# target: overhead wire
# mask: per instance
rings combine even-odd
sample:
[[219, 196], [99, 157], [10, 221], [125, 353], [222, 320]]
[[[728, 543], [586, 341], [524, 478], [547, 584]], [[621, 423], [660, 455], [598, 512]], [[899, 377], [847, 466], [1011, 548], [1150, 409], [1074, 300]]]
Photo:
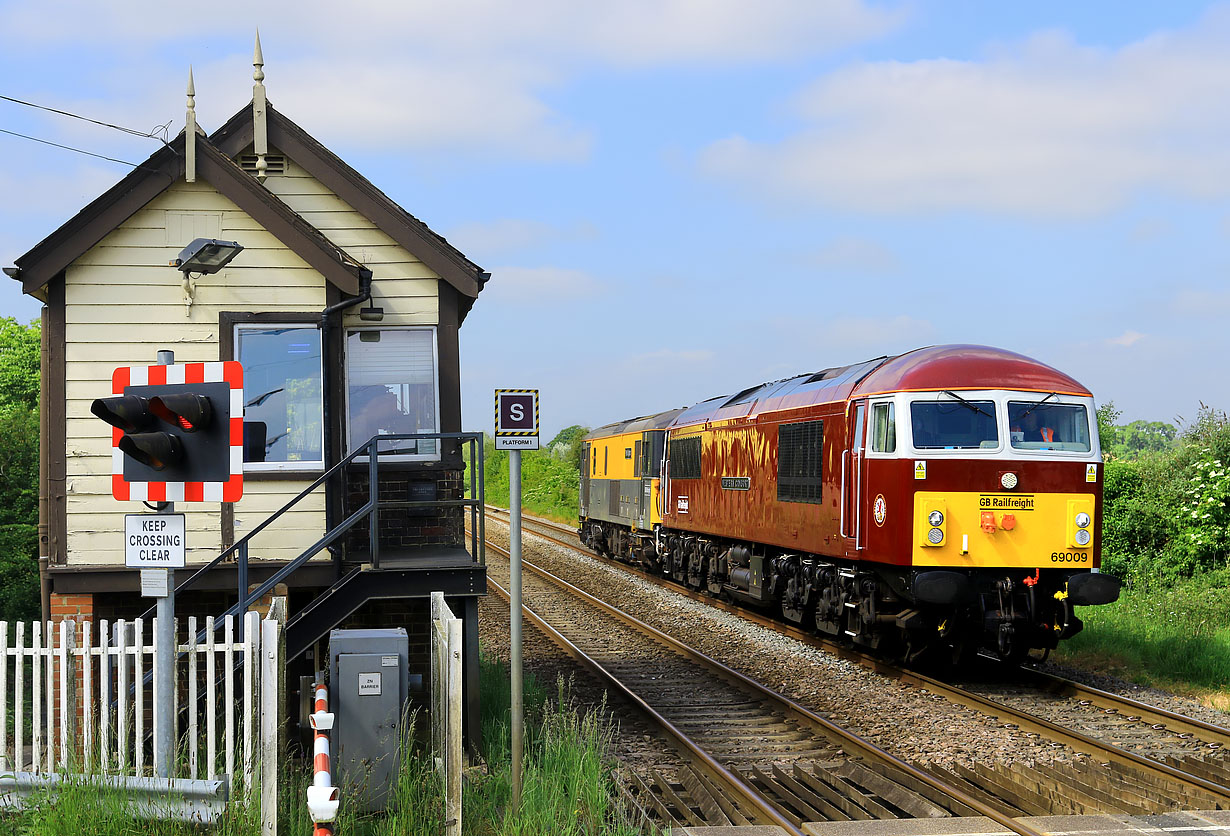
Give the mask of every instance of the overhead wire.
[[45, 145], [52, 145], [56, 148], [62, 148], [66, 151], [75, 151], [79, 154], [96, 157], [101, 160], [106, 160], [135, 168], [145, 168], [137, 162], [130, 162], [126, 160], [118, 160], [114, 157], [110, 157], [103, 154], [96, 154], [92, 151], [88, 151], [68, 145], [61, 145], [48, 139], [40, 139], [36, 136], [28, 136], [24, 134], [19, 134], [14, 130], [7, 130], [0, 127], [0, 134], [7, 134], [29, 140], [33, 143], [41, 143]]
[[25, 106], [50, 112], [120, 131], [128, 134], [145, 138], [159, 139], [164, 145], [168, 144], [168, 132], [171, 121], [155, 126], [152, 130], [145, 132], [105, 122], [63, 110], [7, 96], [0, 94], [0, 99]]
[[[149, 131], [142, 131], [98, 120], [78, 114], [0, 94], [0, 100], [6, 101], [76, 119], [119, 131], [128, 135], [159, 140], [165, 147], [170, 147], [168, 136], [171, 121], [156, 126]], [[149, 170], [139, 164], [43, 139], [3, 128], [0, 128], [1, 133], [93, 157], [129, 166], [136, 169]]]

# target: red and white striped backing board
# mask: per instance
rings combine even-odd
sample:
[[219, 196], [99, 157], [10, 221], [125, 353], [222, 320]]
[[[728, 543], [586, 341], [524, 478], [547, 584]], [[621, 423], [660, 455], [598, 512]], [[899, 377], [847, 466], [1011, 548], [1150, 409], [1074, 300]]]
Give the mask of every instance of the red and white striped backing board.
[[117, 448], [124, 433], [120, 428], [112, 428], [113, 468], [112, 485], [114, 498], [125, 501], [174, 502], [237, 502], [243, 495], [243, 368], [237, 360], [216, 362], [163, 365], [117, 367], [112, 374], [113, 394], [122, 395], [126, 386], [132, 386], [226, 382], [230, 387], [230, 415], [229, 480], [222, 482], [127, 482], [124, 477], [124, 454]]

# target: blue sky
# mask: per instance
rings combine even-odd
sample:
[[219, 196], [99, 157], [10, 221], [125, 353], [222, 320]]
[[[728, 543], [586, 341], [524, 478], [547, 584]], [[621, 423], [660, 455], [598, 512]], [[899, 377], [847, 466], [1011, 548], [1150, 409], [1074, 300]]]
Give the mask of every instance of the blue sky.
[[[0, 93], [144, 130], [169, 121], [172, 134], [182, 129], [187, 67], [194, 66], [200, 123], [211, 131], [250, 99], [252, 30], [260, 26], [270, 101], [494, 275], [461, 331], [465, 428], [489, 430], [493, 387], [539, 387], [547, 436], [572, 423], [593, 425], [690, 403], [766, 380], [936, 343], [977, 342], [1018, 350], [1065, 370], [1133, 419], [1192, 420], [1200, 404], [1229, 408], [1230, 234], [1230, 4], [803, 0], [631, 0], [604, 4], [557, 0], [351, 3], [342, 18], [333, 3], [215, 3], [204, 23], [154, 0], [133, 0], [116, 7], [54, 1], [0, 3]], [[0, 262], [7, 265], [126, 173], [126, 167], [0, 134]], [[138, 163], [157, 143], [0, 101], [0, 127]], [[31, 320], [39, 306], [6, 280], [0, 287], [0, 313]]]

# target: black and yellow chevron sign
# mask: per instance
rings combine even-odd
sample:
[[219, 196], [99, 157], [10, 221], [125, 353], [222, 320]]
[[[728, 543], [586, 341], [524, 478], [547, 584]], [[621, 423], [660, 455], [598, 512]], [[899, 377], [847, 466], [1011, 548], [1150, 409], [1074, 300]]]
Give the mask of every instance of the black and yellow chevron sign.
[[539, 434], [539, 393], [537, 389], [496, 389], [495, 394], [495, 437], [507, 439], [518, 438], [533, 439], [533, 448], [527, 445], [516, 445], [528, 449], [537, 449], [537, 438]]

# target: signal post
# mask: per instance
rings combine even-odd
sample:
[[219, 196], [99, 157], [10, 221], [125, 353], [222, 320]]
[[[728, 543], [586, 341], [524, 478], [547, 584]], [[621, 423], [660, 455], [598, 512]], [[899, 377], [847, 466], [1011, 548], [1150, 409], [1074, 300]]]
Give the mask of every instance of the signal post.
[[524, 723], [522, 643], [521, 518], [521, 450], [539, 450], [539, 402], [537, 389], [496, 389], [495, 394], [495, 450], [509, 450], [510, 530], [509, 546], [510, 558], [510, 634], [511, 732], [512, 805], [515, 810], [520, 804], [522, 785], [523, 735]]
[[186, 524], [184, 514], [174, 514], [174, 501], [196, 502], [207, 501], [233, 502], [242, 497], [243, 421], [242, 367], [237, 361], [175, 365], [173, 351], [158, 351], [158, 366], [115, 368], [112, 378], [113, 397], [95, 399], [90, 411], [113, 427], [113, 496], [118, 500], [141, 500], [158, 512], [125, 516], [125, 566], [141, 570], [141, 595], [156, 598], [157, 631], [155, 635], [154, 764], [156, 778], [171, 778], [175, 762], [175, 628], [174, 569], [186, 567]]

